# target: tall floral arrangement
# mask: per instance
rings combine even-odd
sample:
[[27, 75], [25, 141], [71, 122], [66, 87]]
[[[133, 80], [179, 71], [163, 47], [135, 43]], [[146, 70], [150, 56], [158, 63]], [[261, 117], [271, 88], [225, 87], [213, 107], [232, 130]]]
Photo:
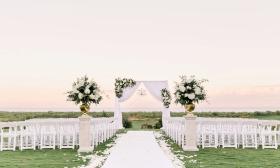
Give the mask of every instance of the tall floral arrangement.
[[79, 78], [74, 82], [72, 86], [72, 90], [67, 92], [67, 100], [75, 102], [76, 105], [81, 104], [81, 109], [83, 112], [89, 110], [89, 106], [92, 104], [99, 104], [102, 99], [100, 88], [94, 80], [88, 80], [90, 79], [86, 76]]
[[137, 82], [132, 79], [124, 78], [117, 78], [115, 81], [115, 93], [116, 97], [121, 98], [123, 94], [123, 90], [128, 87], [133, 87], [136, 83]]
[[165, 88], [161, 90], [161, 93], [163, 104], [166, 108], [170, 108], [169, 107], [171, 103], [171, 99], [172, 100], [170, 92]]
[[203, 83], [207, 81], [207, 80], [204, 79], [200, 80], [195, 79], [195, 76], [189, 76], [191, 77], [184, 76], [180, 76], [181, 79], [179, 83], [176, 83], [175, 90], [175, 103], [180, 104], [184, 106], [189, 104], [198, 103], [206, 99], [206, 93]]

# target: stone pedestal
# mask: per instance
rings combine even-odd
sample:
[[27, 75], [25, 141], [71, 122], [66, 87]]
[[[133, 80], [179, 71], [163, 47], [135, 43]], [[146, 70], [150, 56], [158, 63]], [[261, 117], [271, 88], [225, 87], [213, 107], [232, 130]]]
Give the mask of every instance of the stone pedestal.
[[79, 117], [79, 147], [78, 151], [79, 153], [86, 152], [91, 152], [93, 151], [93, 147], [91, 147], [91, 119], [92, 117], [88, 115], [84, 114], [83, 115]]
[[183, 150], [186, 151], [198, 151], [197, 144], [197, 124], [196, 120], [197, 118], [196, 116], [192, 114], [188, 114], [185, 118], [186, 132], [185, 131], [186, 137], [185, 144], [183, 146]]

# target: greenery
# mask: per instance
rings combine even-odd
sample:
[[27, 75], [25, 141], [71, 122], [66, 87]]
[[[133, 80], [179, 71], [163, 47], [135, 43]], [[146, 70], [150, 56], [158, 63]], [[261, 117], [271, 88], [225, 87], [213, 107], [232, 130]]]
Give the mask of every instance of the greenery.
[[123, 127], [126, 128], [132, 128], [132, 122], [130, 120], [129, 121], [127, 117], [124, 117], [122, 123], [123, 123]]
[[161, 93], [163, 104], [166, 108], [170, 108], [169, 107], [171, 103], [172, 98], [171, 97], [170, 91], [165, 88], [161, 90]]
[[162, 128], [163, 124], [162, 126], [162, 119], [160, 118], [156, 124], [154, 126], [155, 129], [159, 129]]
[[132, 80], [134, 79], [122, 78], [118, 78], [116, 79], [115, 80], [115, 93], [116, 97], [121, 98], [123, 94], [123, 90], [128, 87], [134, 87], [132, 86], [136, 85], [136, 81]]
[[182, 148], [175, 143], [170, 139], [164, 135], [164, 139], [171, 148], [172, 150], [185, 165], [188, 165], [185, 167], [192, 168], [204, 167], [207, 168], [250, 168], [254, 167], [263, 168], [275, 168], [280, 167], [279, 162], [280, 150], [268, 149], [243, 149], [223, 148], [225, 149], [219, 148], [215, 149], [213, 148], [201, 149], [197, 152], [186, 152], [182, 150]]
[[[9, 121], [22, 121], [34, 118], [76, 118], [82, 115], [81, 114], [80, 112], [0, 112], [0, 121], [4, 122]], [[113, 116], [113, 112], [100, 112], [96, 113], [90, 112], [89, 115], [93, 117], [111, 117]]]
[[77, 152], [76, 150], [67, 149], [55, 150], [48, 150], [44, 149], [45, 150], [30, 150], [18, 151], [20, 150], [14, 151], [6, 151], [0, 152], [0, 168], [33, 168], [55, 168], [74, 167], [78, 167], [76, 166], [87, 164], [88, 161], [84, 161], [78, 157]]

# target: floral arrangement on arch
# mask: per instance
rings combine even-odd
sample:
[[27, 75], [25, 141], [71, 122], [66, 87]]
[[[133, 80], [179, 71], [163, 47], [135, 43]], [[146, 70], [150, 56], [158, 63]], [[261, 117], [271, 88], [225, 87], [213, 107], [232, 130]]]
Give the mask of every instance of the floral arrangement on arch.
[[172, 101], [171, 95], [169, 91], [170, 90], [168, 90], [165, 88], [161, 90], [161, 93], [163, 104], [166, 108], [170, 108], [169, 107], [171, 103], [171, 99]]
[[99, 104], [102, 99], [100, 88], [94, 80], [90, 80], [89, 82], [89, 78], [86, 76], [79, 78], [74, 82], [72, 86], [72, 90], [67, 92], [68, 101], [72, 101], [78, 104], [82, 103], [83, 104], [89, 105], [93, 103], [94, 104]]
[[190, 76], [189, 78], [186, 76], [181, 76], [181, 81], [178, 83], [176, 83], [175, 90], [175, 102], [176, 104], [180, 103], [181, 105], [185, 105], [194, 103], [198, 103], [201, 101], [205, 100], [207, 95], [206, 94], [205, 87], [204, 89], [203, 83], [207, 81], [207, 80], [204, 79], [200, 80], [195, 79], [195, 76]]
[[117, 78], [115, 81], [115, 93], [116, 97], [121, 98], [123, 94], [123, 90], [128, 87], [132, 87], [136, 85], [136, 81], [135, 81], [132, 79], [124, 78], [120, 79], [122, 78]]

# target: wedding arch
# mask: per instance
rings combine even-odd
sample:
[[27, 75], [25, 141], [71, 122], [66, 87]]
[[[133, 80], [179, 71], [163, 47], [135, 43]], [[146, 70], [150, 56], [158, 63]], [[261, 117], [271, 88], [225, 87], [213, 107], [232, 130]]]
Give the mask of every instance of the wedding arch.
[[[148, 91], [153, 97], [159, 101], [163, 101], [162, 91], [163, 89], [167, 89], [168, 91], [168, 81], [132, 81], [134, 82], [133, 86], [127, 87], [122, 90], [122, 93], [120, 97], [116, 96], [115, 105], [114, 117], [115, 117], [118, 123], [119, 128], [123, 128], [122, 122], [122, 118], [121, 103], [127, 101], [137, 90], [140, 85], [143, 84]], [[162, 105], [162, 121], [164, 125], [164, 120], [166, 117], [170, 117], [170, 111], [169, 107]]]

